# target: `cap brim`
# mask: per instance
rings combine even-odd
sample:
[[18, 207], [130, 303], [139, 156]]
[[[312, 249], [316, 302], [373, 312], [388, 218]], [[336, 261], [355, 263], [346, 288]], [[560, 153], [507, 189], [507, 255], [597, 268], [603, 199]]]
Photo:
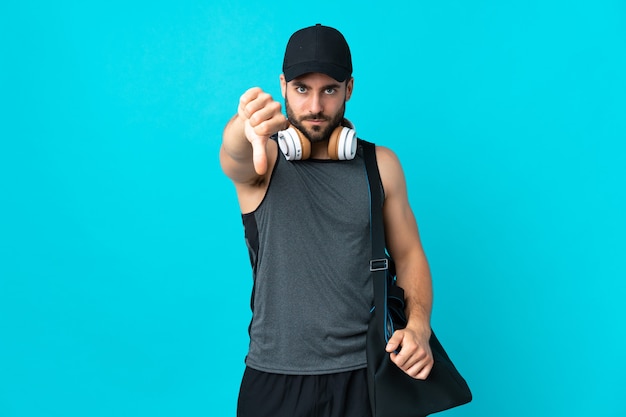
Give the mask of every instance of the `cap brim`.
[[330, 63], [318, 62], [307, 62], [295, 64], [284, 70], [284, 75], [287, 82], [306, 74], [311, 73], [322, 73], [327, 75], [339, 82], [345, 81], [350, 75], [346, 69]]

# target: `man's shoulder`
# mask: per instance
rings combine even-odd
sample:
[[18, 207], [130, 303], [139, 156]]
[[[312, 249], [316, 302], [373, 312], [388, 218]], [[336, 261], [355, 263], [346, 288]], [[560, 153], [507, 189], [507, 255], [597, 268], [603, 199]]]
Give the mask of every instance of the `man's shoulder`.
[[395, 194], [398, 187], [403, 188], [405, 183], [403, 170], [399, 159], [396, 153], [388, 147], [376, 145], [376, 158], [379, 172], [386, 198]]
[[379, 166], [382, 164], [390, 164], [394, 165], [396, 164], [400, 164], [398, 157], [394, 151], [388, 147], [379, 145], [375, 146], [376, 151], [376, 155]]

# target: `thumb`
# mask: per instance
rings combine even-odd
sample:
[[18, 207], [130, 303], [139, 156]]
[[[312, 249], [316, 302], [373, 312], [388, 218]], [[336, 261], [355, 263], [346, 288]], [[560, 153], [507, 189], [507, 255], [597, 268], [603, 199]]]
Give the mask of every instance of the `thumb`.
[[268, 138], [257, 137], [253, 139], [252, 138], [251, 143], [253, 151], [253, 162], [255, 170], [258, 175], [264, 175], [267, 170], [267, 158], [266, 145]]
[[390, 353], [398, 350], [401, 346], [403, 338], [403, 333], [399, 330], [394, 332], [392, 336], [389, 340], [386, 346], [385, 350]]

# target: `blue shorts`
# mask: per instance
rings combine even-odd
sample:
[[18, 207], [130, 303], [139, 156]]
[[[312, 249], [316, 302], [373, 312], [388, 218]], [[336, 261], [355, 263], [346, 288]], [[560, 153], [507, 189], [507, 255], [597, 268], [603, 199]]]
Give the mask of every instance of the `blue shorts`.
[[367, 369], [332, 374], [316, 375], [285, 375], [262, 372], [246, 367], [242, 381], [238, 402], [237, 417], [371, 417], [367, 383]]

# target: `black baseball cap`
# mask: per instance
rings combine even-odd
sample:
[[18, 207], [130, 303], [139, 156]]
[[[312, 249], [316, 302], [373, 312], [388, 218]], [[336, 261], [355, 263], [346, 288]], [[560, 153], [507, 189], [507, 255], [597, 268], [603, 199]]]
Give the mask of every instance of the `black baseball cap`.
[[297, 31], [289, 38], [284, 57], [283, 72], [287, 82], [307, 73], [317, 72], [325, 74], [340, 82], [344, 81], [352, 75], [352, 63], [350, 49], [343, 35], [338, 30], [319, 24]]

